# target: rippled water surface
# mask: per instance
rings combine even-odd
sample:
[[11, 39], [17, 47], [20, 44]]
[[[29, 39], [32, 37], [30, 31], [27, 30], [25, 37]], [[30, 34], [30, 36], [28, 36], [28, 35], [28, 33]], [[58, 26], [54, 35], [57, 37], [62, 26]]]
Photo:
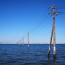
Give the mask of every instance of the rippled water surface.
[[56, 47], [56, 54], [57, 52], [56, 56], [56, 60], [53, 59], [53, 45], [52, 48], [51, 53], [51, 57], [52, 58], [48, 59], [48, 44], [31, 44], [29, 49], [25, 43], [24, 47], [23, 48], [22, 44], [0, 44], [0, 65], [65, 65], [65, 44], [57, 44]]

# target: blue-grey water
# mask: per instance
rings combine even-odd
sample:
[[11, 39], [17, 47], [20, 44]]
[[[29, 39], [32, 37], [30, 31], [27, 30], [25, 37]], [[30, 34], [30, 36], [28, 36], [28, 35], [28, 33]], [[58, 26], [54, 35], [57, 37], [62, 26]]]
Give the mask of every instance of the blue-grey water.
[[23, 48], [22, 44], [0, 44], [0, 65], [65, 65], [65, 44], [57, 44], [56, 47], [56, 60], [53, 59], [53, 46], [51, 52], [51, 56], [49, 60], [48, 58], [48, 44], [31, 44], [29, 49], [25, 43], [24, 47]]

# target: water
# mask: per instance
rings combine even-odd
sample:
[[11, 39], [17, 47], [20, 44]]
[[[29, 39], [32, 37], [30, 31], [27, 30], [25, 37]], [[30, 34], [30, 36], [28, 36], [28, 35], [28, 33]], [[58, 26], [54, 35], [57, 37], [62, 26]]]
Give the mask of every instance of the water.
[[48, 44], [31, 44], [29, 50], [26, 44], [25, 44], [23, 48], [22, 44], [0, 44], [0, 65], [65, 65], [65, 44], [57, 44], [56, 47], [57, 51], [56, 49], [57, 55], [56, 56], [56, 60], [53, 59], [53, 53], [52, 55], [53, 51], [51, 49], [51, 57], [49, 60], [48, 58], [47, 54], [48, 56]]

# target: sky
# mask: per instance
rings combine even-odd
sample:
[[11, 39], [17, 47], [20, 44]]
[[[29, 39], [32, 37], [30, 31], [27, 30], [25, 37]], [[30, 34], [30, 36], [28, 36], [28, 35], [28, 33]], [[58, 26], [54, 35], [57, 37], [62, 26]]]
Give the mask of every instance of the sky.
[[24, 40], [26, 44], [28, 40], [28, 31], [30, 34], [30, 43], [49, 43], [50, 41], [51, 32], [52, 28], [52, 18], [51, 14], [48, 14], [52, 11], [51, 10], [50, 6], [52, 6], [53, 2], [57, 8], [57, 11], [60, 12], [59, 15], [56, 16], [56, 21], [55, 19], [56, 25], [56, 42], [59, 43], [65, 43], [65, 13], [62, 12], [65, 12], [65, 0], [54, 0], [54, 3], [53, 0], [0, 0], [0, 43], [4, 42], [7, 43], [17, 43], [20, 39], [21, 41], [24, 35]]

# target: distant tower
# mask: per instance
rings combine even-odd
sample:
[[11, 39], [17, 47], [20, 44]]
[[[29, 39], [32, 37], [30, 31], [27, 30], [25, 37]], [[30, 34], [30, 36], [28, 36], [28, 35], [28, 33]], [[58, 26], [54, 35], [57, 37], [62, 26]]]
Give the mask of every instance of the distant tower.
[[56, 10], [56, 6], [55, 8], [54, 4], [49, 8], [51, 8], [51, 12], [50, 13], [52, 16], [52, 29], [50, 42], [48, 52], [48, 58], [50, 56], [50, 52], [52, 40], [53, 37], [53, 45], [54, 43], [53, 51], [54, 49], [53, 56], [55, 60], [56, 56], [56, 37], [55, 24], [55, 17], [58, 13]]
[[24, 46], [24, 35], [23, 37], [23, 48]]
[[29, 31], [28, 33], [28, 49], [29, 47]]
[[22, 44], [22, 37], [21, 40], [20, 39], [19, 43]]

